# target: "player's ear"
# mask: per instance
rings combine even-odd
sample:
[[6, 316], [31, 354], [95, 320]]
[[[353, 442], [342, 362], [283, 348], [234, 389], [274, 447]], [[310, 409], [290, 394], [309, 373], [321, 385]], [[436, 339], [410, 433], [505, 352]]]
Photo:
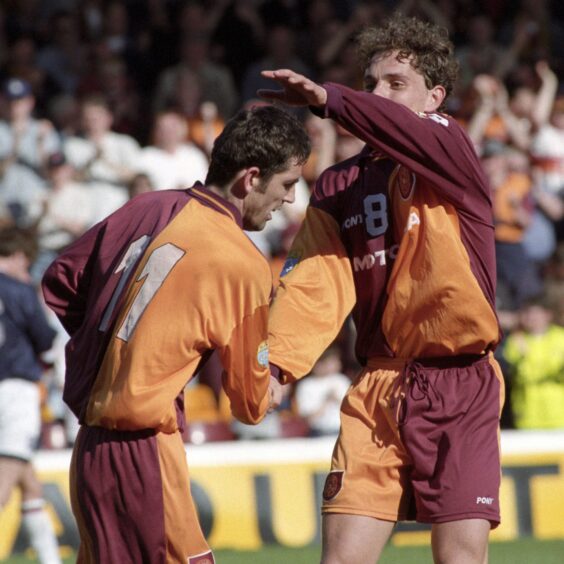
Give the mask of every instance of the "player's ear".
[[260, 171], [259, 167], [253, 166], [248, 168], [243, 171], [242, 182], [242, 188], [244, 191], [243, 197], [250, 193], [254, 189], [260, 184]]
[[436, 85], [429, 91], [426, 103], [425, 111], [429, 112], [433, 112], [437, 111], [442, 104], [446, 96], [446, 92], [445, 88], [441, 85]]
[[253, 166], [242, 170], [237, 174], [231, 188], [231, 192], [237, 199], [244, 199], [260, 182], [260, 168]]

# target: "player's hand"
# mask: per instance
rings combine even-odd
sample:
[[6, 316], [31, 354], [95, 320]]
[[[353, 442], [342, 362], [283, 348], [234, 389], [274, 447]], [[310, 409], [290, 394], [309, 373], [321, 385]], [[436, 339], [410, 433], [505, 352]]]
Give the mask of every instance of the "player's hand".
[[261, 72], [261, 76], [277, 81], [282, 88], [281, 90], [260, 89], [256, 92], [260, 97], [274, 101], [279, 101], [292, 106], [313, 106], [320, 107], [324, 106], [327, 100], [327, 93], [324, 88], [306, 77], [288, 69], [279, 69], [277, 70], [265, 70]]
[[283, 398], [283, 390], [282, 385], [277, 379], [270, 375], [269, 394], [269, 402], [268, 413], [274, 411], [280, 404]]

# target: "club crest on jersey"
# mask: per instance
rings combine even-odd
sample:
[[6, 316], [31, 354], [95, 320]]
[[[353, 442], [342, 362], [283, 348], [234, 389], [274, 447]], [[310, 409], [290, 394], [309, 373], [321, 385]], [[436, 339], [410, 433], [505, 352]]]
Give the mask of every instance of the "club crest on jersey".
[[269, 349], [267, 341], [262, 341], [259, 345], [257, 352], [257, 360], [260, 366], [267, 367], [269, 366]]
[[330, 472], [327, 476], [324, 487], [323, 492], [323, 498], [325, 501], [329, 501], [335, 498], [342, 488], [343, 483], [344, 471], [342, 470], [335, 470]]
[[400, 167], [397, 174], [396, 179], [396, 183], [399, 189], [401, 195], [404, 199], [408, 199], [412, 193], [413, 188], [415, 185], [415, 175], [410, 171], [404, 167]]
[[287, 256], [287, 257], [281, 272], [280, 277], [282, 277], [286, 275], [294, 269], [300, 261], [300, 256], [296, 254], [291, 254]]
[[188, 558], [188, 564], [215, 564], [215, 560], [213, 555], [211, 551], [204, 554], [194, 556]]

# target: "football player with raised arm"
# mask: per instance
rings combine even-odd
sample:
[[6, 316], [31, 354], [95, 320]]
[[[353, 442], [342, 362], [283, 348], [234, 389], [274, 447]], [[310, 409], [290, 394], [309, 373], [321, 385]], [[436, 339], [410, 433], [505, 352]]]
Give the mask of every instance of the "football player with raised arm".
[[456, 79], [457, 66], [446, 30], [413, 18], [394, 16], [381, 26], [366, 28], [358, 38], [360, 61], [364, 71], [365, 93], [332, 83], [320, 85], [288, 69], [263, 71], [283, 88], [258, 92], [265, 98], [310, 108], [321, 117], [330, 118], [367, 143], [359, 154], [326, 170], [318, 179], [304, 223], [290, 251], [271, 310], [270, 327], [270, 360], [286, 383], [304, 376], [336, 335], [351, 309], [357, 330], [356, 353], [363, 368], [349, 389], [341, 408], [341, 426], [323, 496], [323, 564], [369, 564], [377, 561], [397, 521], [412, 519], [432, 524], [432, 547], [435, 563], [481, 564], [487, 561], [489, 531], [499, 523], [500, 460], [498, 439], [500, 411], [504, 396], [502, 375], [492, 355], [501, 335], [495, 310], [495, 281], [494, 232], [490, 191], [471, 141], [457, 122], [441, 111]]

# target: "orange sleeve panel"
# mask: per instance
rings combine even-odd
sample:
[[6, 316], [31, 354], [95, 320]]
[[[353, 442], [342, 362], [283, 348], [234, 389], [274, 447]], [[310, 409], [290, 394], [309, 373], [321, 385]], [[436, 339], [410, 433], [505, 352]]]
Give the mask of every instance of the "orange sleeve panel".
[[395, 356], [405, 358], [449, 356], [461, 354], [481, 354], [499, 341], [499, 329], [495, 313], [485, 296], [471, 268], [469, 256], [460, 235], [459, 217], [454, 207], [443, 200], [439, 202], [435, 192], [424, 180], [418, 178], [418, 188], [407, 197], [401, 195], [397, 182], [401, 181], [401, 172], [392, 179], [391, 194], [394, 216], [395, 238], [401, 242], [387, 287], [388, 298], [382, 321], [383, 333]]
[[268, 395], [265, 391], [268, 387], [270, 379], [270, 372], [268, 368], [268, 358], [269, 354], [267, 339], [268, 315], [268, 306], [264, 305], [258, 308], [250, 315], [244, 318], [241, 324], [235, 327], [227, 344], [219, 352], [225, 370], [223, 374], [223, 387], [230, 400], [232, 414], [240, 421], [250, 424], [256, 424], [264, 417], [269, 404]]
[[285, 381], [293, 381], [308, 374], [316, 360], [336, 337], [345, 319], [355, 303], [355, 290], [350, 262], [340, 237], [339, 226], [329, 214], [317, 208], [310, 206], [288, 256], [270, 312], [269, 325], [270, 361], [281, 368]]
[[269, 377], [266, 343], [267, 337], [267, 311], [272, 285], [272, 279], [268, 263], [233, 220], [192, 200], [147, 248], [133, 276], [90, 397], [86, 419], [87, 424], [122, 430], [153, 428], [165, 432], [174, 432], [177, 428], [174, 400], [193, 375], [204, 353], [211, 349], [219, 349], [227, 375], [225, 383], [236, 415], [247, 422], [257, 423], [266, 412]]

